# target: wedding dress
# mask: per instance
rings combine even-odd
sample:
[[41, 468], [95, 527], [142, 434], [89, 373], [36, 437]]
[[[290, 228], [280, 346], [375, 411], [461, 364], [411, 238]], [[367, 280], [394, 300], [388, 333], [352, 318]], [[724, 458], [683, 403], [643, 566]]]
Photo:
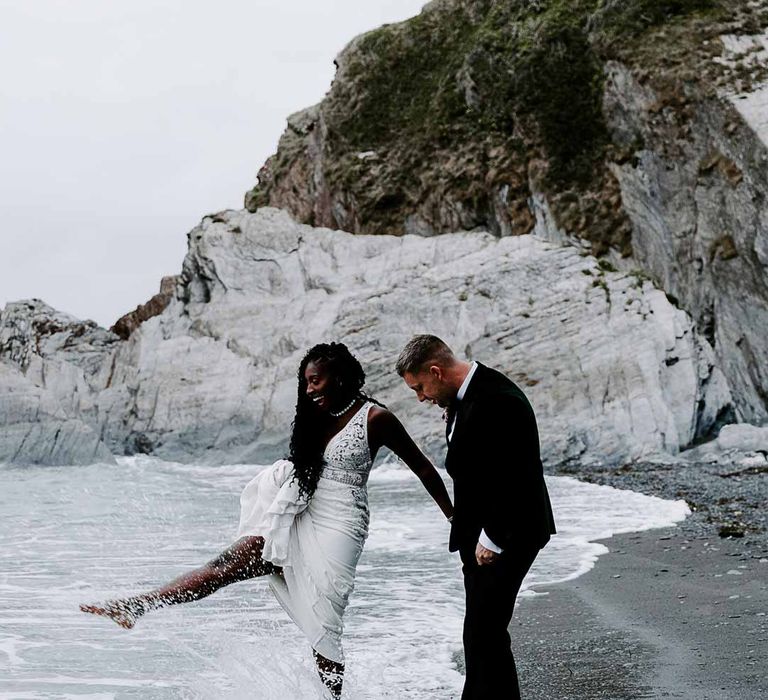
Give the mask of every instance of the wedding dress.
[[356, 567], [368, 534], [369, 512], [366, 486], [372, 463], [368, 438], [368, 414], [372, 403], [366, 402], [342, 429], [330, 441], [324, 451], [325, 465], [319, 479], [317, 488], [309, 502], [299, 496], [298, 482], [293, 479], [293, 464], [287, 460], [281, 460], [257, 474], [242, 492], [238, 537], [257, 535], [264, 538], [263, 558], [282, 568], [282, 575], [268, 575], [270, 586], [280, 604], [304, 633], [315, 650], [325, 658], [343, 663], [342, 633], [343, 614], [354, 585]]

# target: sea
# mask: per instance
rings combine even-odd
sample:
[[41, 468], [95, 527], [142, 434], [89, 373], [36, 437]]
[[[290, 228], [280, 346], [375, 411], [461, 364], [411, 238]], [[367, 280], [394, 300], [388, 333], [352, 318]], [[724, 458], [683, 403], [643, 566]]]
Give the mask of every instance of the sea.
[[[230, 586], [203, 600], [150, 613], [128, 632], [108, 620], [81, 613], [78, 605], [142, 592], [210, 559], [233, 540], [238, 523], [240, 491], [263, 465], [208, 466], [185, 465], [142, 456], [118, 458], [117, 463], [77, 467], [0, 467], [0, 699], [312, 700], [324, 698], [306, 640], [278, 605], [264, 580], [255, 579]], [[357, 570], [356, 586], [345, 615], [346, 676], [344, 698], [351, 700], [397, 699], [446, 700], [459, 697], [461, 689], [461, 632], [464, 598], [459, 558], [447, 551], [448, 525], [415, 476], [403, 464], [391, 462], [374, 469], [369, 484], [371, 531]], [[559, 532], [537, 559], [523, 586], [516, 614], [525, 614], [527, 598], [546, 594], [546, 587], [575, 578], [592, 568], [608, 547], [600, 541], [613, 535], [675, 525], [689, 514], [686, 504], [562, 477], [547, 477]]]

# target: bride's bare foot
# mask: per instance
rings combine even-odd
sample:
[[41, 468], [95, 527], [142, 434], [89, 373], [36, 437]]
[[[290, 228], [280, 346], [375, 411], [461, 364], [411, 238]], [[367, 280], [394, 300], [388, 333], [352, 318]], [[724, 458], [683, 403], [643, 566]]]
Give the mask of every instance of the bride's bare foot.
[[88, 605], [82, 604], [79, 606], [81, 611], [92, 614], [110, 618], [120, 626], [126, 629], [131, 629], [144, 612], [143, 606], [137, 604], [130, 601], [120, 600], [110, 601], [102, 605]]

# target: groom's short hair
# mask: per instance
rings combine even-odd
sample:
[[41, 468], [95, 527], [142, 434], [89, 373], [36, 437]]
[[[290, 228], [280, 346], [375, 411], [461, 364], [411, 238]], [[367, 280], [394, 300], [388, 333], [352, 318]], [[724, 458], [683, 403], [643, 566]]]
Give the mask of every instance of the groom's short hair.
[[408, 342], [401, 352], [397, 360], [395, 368], [401, 378], [406, 373], [417, 374], [429, 364], [450, 365], [455, 361], [455, 357], [449, 346], [438, 337], [433, 335], [424, 334], [415, 336]]

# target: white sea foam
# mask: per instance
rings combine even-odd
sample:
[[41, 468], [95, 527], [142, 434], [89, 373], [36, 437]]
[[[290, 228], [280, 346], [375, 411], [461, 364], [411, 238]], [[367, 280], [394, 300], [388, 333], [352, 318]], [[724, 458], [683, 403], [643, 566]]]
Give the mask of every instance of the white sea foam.
[[[117, 466], [1, 469], [0, 572], [0, 699], [11, 698], [258, 698], [285, 700], [322, 696], [304, 637], [278, 607], [264, 583], [257, 580], [232, 586], [201, 602], [157, 612], [127, 633], [108, 622], [80, 614], [77, 604], [146, 589], [208, 559], [230, 542], [236, 528], [239, 491], [261, 467], [257, 465], [205, 466], [176, 464], [145, 457], [119, 458]], [[463, 682], [455, 664], [460, 652], [463, 591], [458, 559], [447, 552], [448, 525], [415, 476], [401, 464], [392, 462], [376, 469], [370, 478], [371, 533], [358, 569], [357, 583], [346, 618], [347, 697], [362, 700], [388, 698], [429, 700], [457, 696]], [[607, 547], [595, 541], [613, 534], [670, 525], [686, 517], [686, 505], [564, 478], [549, 478], [559, 533], [540, 555], [524, 586], [530, 595], [544, 584], [567, 580], [588, 571]]]

